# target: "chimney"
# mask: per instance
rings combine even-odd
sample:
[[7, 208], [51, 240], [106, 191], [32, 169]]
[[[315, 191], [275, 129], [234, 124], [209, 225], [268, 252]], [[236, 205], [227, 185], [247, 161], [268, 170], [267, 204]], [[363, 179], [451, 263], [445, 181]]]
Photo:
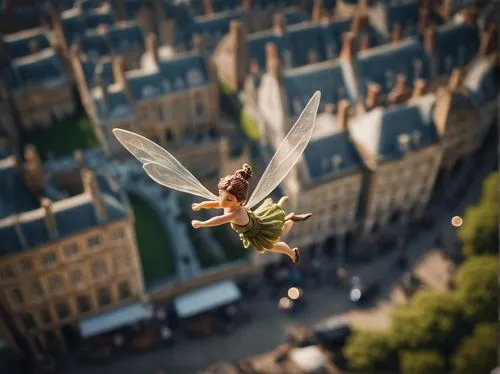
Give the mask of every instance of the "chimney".
[[250, 69], [249, 67], [250, 74], [254, 75], [258, 75], [260, 72], [260, 68], [258, 62], [254, 59], [253, 58], [250, 62]]
[[206, 15], [213, 14], [214, 12], [212, 0], [203, 0], [204, 14]]
[[312, 11], [312, 22], [319, 22], [321, 19], [322, 9], [322, 5], [323, 1], [321, 0], [314, 0]]
[[84, 188], [84, 192], [89, 194], [91, 198], [92, 202], [94, 206], [96, 215], [99, 221], [106, 220], [108, 216], [106, 208], [100, 191], [95, 177], [94, 172], [89, 169], [82, 169], [81, 174], [82, 181]]
[[452, 14], [452, 5], [453, 0], [443, 0], [441, 5], [439, 9], [439, 13], [444, 20], [447, 21], [451, 18]]
[[269, 43], [266, 43], [266, 67], [268, 72], [277, 78], [279, 76], [280, 70], [280, 65], [278, 51], [276, 46], [277, 45], [271, 42], [267, 42]]
[[354, 16], [352, 23], [351, 30], [353, 33], [358, 34], [358, 33], [367, 29], [369, 25], [369, 19], [367, 14], [365, 13], [361, 13], [357, 12]]
[[196, 50], [199, 54], [203, 56], [205, 52], [204, 47], [204, 42], [202, 36], [199, 34], [194, 34], [193, 37], [192, 42], [194, 50]]
[[428, 20], [428, 14], [429, 12], [427, 7], [423, 7], [419, 9], [418, 26], [418, 32], [420, 33], [424, 33], [425, 29], [427, 28]]
[[44, 181], [44, 174], [42, 168], [42, 164], [38, 152], [34, 146], [29, 144], [24, 147], [24, 154], [25, 164], [24, 168], [25, 174], [25, 178], [31, 190], [38, 193], [43, 189]]
[[408, 152], [410, 147], [410, 143], [411, 139], [409, 135], [407, 134], [400, 134], [398, 137], [398, 142], [400, 151], [404, 153]]
[[363, 51], [369, 49], [370, 47], [370, 42], [369, 35], [365, 34], [364, 34], [360, 36], [359, 43], [359, 51]]
[[233, 70], [235, 78], [234, 82], [230, 82], [231, 88], [236, 91], [243, 86], [248, 70], [248, 51], [246, 39], [246, 30], [242, 22], [233, 19], [230, 23], [230, 30], [229, 43], [228, 43], [234, 52], [234, 61], [232, 66], [227, 68]]
[[103, 77], [103, 68], [102, 64], [99, 64], [96, 68], [95, 74], [96, 80], [96, 85], [100, 87], [102, 95], [102, 100], [104, 108], [104, 112], [107, 116], [109, 104], [108, 99], [108, 92], [107, 85]]
[[355, 53], [354, 49], [354, 45], [355, 35], [353, 32], [345, 32], [342, 36], [342, 48], [340, 53], [340, 57], [349, 62], [353, 59]]
[[112, 59], [112, 69], [114, 81], [119, 84], [123, 86], [126, 85], [125, 69], [124, 62], [123, 58], [120, 56], [114, 56]]
[[481, 38], [480, 42], [479, 55], [484, 56], [497, 50], [498, 50], [497, 36], [497, 28], [496, 24], [492, 22], [486, 28], [486, 30], [481, 33]]
[[285, 32], [285, 22], [282, 14], [278, 13], [277, 13], [273, 15], [273, 31], [279, 35], [283, 35]]
[[46, 198], [42, 198], [41, 201], [41, 205], [44, 211], [44, 217], [45, 223], [51, 239], [53, 239], [57, 238], [58, 234], [56, 222], [55, 217], [52, 210], [52, 202], [50, 199]]
[[431, 27], [427, 27], [424, 31], [424, 48], [427, 53], [432, 55], [435, 51], [436, 33], [436, 28], [433, 26], [429, 26]]
[[379, 85], [375, 83], [369, 83], [367, 89], [366, 107], [368, 111], [369, 110], [375, 108], [379, 104], [381, 92], [381, 89]]
[[397, 23], [396, 22], [393, 26], [391, 34], [391, 41], [392, 43], [396, 43], [400, 41], [402, 38], [402, 29], [401, 24]]
[[425, 94], [426, 86], [426, 81], [423, 79], [417, 79], [414, 81], [414, 85], [412, 94], [412, 98], [420, 97], [424, 95]]
[[475, 6], [471, 6], [464, 10], [464, 15], [465, 23], [472, 26], [476, 25], [477, 18], [478, 16], [477, 9]]
[[346, 131], [348, 122], [349, 110], [350, 104], [348, 100], [343, 99], [339, 101], [337, 111], [337, 127], [342, 131]]
[[455, 68], [452, 72], [449, 79], [447, 88], [448, 92], [452, 93], [453, 92], [457, 90], [460, 87], [462, 75], [461, 69]]
[[40, 50], [38, 42], [36, 39], [33, 39], [28, 42], [28, 47], [31, 54], [35, 54], [36, 53]]
[[368, 4], [367, 0], [358, 0], [358, 6], [357, 11], [358, 13], [362, 13], [366, 14], [368, 11]]
[[252, 3], [252, 1], [250, 0], [243, 0], [243, 10], [246, 14], [247, 13], [250, 11], [251, 11]]
[[[158, 66], [159, 59], [158, 52], [157, 38], [155, 34], [151, 32], [146, 35], [145, 41], [146, 47], [146, 51], [151, 58], [155, 65], [156, 66]], [[115, 67], [113, 64], [113, 70]], [[115, 79], [116, 81], [116, 76]], [[113, 62], [114, 63], [114, 59]]]

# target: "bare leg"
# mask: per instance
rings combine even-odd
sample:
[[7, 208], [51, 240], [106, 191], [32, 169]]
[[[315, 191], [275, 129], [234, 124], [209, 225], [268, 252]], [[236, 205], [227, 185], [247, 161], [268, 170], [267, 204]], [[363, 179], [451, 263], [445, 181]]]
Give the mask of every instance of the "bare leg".
[[289, 199], [288, 196], [285, 196], [281, 197], [277, 204], [280, 208], [283, 208], [284, 202], [285, 204], [288, 200]]
[[284, 254], [288, 255], [295, 264], [298, 260], [298, 249], [296, 248], [291, 249], [285, 242], [278, 242], [274, 244], [274, 246], [269, 250], [272, 252]]
[[283, 235], [287, 234], [292, 228], [295, 222], [294, 222], [291, 220], [286, 220], [284, 226], [283, 225], [282, 235]]

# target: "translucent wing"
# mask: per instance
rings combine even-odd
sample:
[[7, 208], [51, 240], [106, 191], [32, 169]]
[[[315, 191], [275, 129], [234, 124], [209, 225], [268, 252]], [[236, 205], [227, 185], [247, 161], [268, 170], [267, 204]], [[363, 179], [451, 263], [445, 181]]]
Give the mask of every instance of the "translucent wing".
[[113, 132], [116, 137], [127, 150], [142, 163], [147, 174], [156, 182], [169, 188], [213, 200], [218, 200], [218, 197], [212, 193], [202, 185], [200, 181], [193, 176], [174, 156], [157, 144], [142, 136], [129, 131], [115, 128]]
[[296, 163], [305, 149], [313, 133], [316, 117], [321, 97], [321, 93], [317, 91], [310, 100], [294, 125], [280, 145], [265, 171], [246, 205], [249, 209], [256, 205], [266, 197], [279, 185]]

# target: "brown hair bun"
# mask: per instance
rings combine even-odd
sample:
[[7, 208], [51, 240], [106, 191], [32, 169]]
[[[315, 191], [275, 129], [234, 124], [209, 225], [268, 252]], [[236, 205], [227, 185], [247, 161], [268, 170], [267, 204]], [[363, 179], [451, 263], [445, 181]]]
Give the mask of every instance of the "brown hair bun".
[[242, 168], [243, 169], [237, 170], [236, 174], [240, 175], [241, 177], [247, 181], [251, 178], [253, 172], [252, 168], [249, 164], [245, 163], [246, 164], [243, 164]]

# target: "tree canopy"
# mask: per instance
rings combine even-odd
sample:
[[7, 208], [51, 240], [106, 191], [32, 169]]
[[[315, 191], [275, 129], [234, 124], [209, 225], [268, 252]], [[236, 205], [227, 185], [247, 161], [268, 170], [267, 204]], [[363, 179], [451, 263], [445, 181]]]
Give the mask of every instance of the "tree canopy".
[[463, 251], [466, 256], [470, 256], [478, 254], [493, 253], [497, 251], [499, 243], [499, 217], [498, 208], [499, 204], [498, 195], [498, 172], [494, 172], [489, 175], [483, 184], [481, 199], [478, 204], [473, 205], [466, 209], [464, 216], [464, 221], [458, 232], [458, 236], [463, 243]]
[[349, 364], [349, 369], [361, 373], [371, 373], [397, 366], [397, 356], [395, 351], [391, 346], [388, 333], [376, 331], [359, 331], [355, 330], [349, 338], [343, 352]]
[[472, 335], [464, 339], [458, 348], [452, 360], [453, 373], [458, 374], [484, 373], [489, 374], [497, 365], [497, 344], [498, 340], [497, 327], [497, 323], [481, 323], [476, 325]]
[[465, 316], [473, 322], [492, 322], [497, 320], [497, 311], [499, 303], [498, 280], [498, 270], [499, 262], [497, 256], [493, 255], [482, 255], [473, 257], [464, 262], [456, 274], [455, 282], [457, 286], [456, 294], [461, 302]]
[[440, 374], [446, 372], [446, 363], [442, 356], [438, 352], [418, 350], [416, 351], [403, 351], [400, 356], [400, 366], [402, 374]]
[[450, 344], [450, 339], [455, 336], [462, 319], [459, 302], [453, 294], [442, 294], [427, 290], [417, 291], [409, 305], [400, 307], [394, 312], [392, 320], [392, 337], [394, 345], [401, 348], [415, 349], [430, 348], [442, 348], [446, 349]]

